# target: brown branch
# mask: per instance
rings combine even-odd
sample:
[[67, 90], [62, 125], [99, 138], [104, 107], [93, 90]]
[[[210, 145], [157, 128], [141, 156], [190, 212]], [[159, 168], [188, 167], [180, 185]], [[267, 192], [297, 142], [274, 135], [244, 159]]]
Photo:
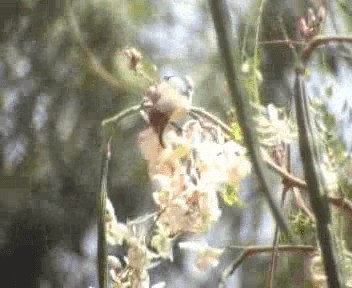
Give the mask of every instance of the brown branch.
[[83, 49], [85, 56], [88, 61], [88, 64], [91, 70], [99, 77], [103, 80], [112, 88], [118, 92], [120, 92], [124, 87], [124, 83], [122, 83], [122, 81], [118, 82], [112, 75], [110, 72], [105, 69], [102, 65], [96, 58], [92, 52], [88, 47], [80, 47]]
[[[283, 168], [278, 165], [269, 158], [264, 158], [264, 161], [270, 169], [271, 169], [275, 172], [282, 177], [285, 184], [291, 187], [296, 187], [300, 189], [307, 190], [307, 183], [303, 180], [293, 175]], [[191, 113], [204, 118], [218, 125], [222, 128], [225, 133], [231, 137], [232, 133], [231, 128], [224, 123], [218, 118], [202, 108], [196, 107], [191, 107]], [[339, 209], [341, 209], [352, 217], [352, 202], [345, 198], [328, 197], [329, 202], [335, 206]], [[314, 219], [313, 215], [310, 211], [305, 204], [300, 192], [296, 190], [294, 192], [296, 201], [298, 206], [312, 219]]]
[[293, 188], [294, 196], [297, 205], [302, 211], [306, 213], [306, 214], [311, 220], [315, 221], [315, 217], [311, 211], [307, 206], [304, 201], [300, 190], [296, 188]]
[[303, 63], [306, 64], [309, 60], [314, 50], [319, 47], [333, 42], [334, 43], [352, 43], [352, 36], [341, 36], [335, 35], [331, 36], [327, 35], [328, 36], [319, 36], [315, 37], [307, 43], [307, 46], [302, 50], [301, 57]]
[[335, 206], [336, 206], [336, 208], [340, 209], [347, 214], [352, 217], [352, 202], [349, 200], [343, 197], [336, 197], [328, 196], [328, 198], [329, 202]]
[[[274, 278], [278, 260], [278, 255], [279, 237], [280, 233], [278, 225], [276, 225], [275, 229], [273, 242], [272, 246], [273, 248], [270, 266], [267, 277], [267, 283], [266, 287], [271, 288], [273, 287]], [[288, 144], [284, 146], [284, 152], [286, 160], [286, 170], [285, 168], [284, 161], [280, 161], [281, 163], [281, 167], [287, 171], [289, 174], [291, 171], [291, 151], [290, 144]], [[291, 188], [292, 186], [286, 184], [288, 183], [283, 182], [283, 186], [282, 190], [280, 208], [283, 209], [287, 193]]]
[[[285, 169], [279, 166], [269, 158], [263, 158], [266, 165], [283, 178], [283, 182], [290, 187], [296, 187], [303, 190], [307, 189], [307, 185], [305, 181], [291, 174]], [[231, 128], [224, 124], [220, 119], [208, 112], [201, 108], [197, 107], [192, 107], [191, 112], [198, 116], [200, 116], [214, 123], [219, 125], [227, 135], [231, 137], [232, 133]], [[122, 111], [122, 112], [110, 118], [106, 119], [101, 123], [103, 127], [110, 123], [118, 122], [125, 117], [139, 112], [143, 105], [136, 105]], [[352, 202], [345, 198], [328, 197], [329, 202], [338, 208], [342, 210], [352, 217]], [[312, 214], [309, 210], [304, 204], [304, 201], [300, 195], [297, 195], [298, 191], [295, 191], [295, 196], [298, 206], [303, 209], [310, 218], [312, 218]]]
[[[306, 189], [307, 185], [305, 181], [298, 178], [291, 174], [281, 167], [279, 166], [270, 159], [267, 156], [264, 160], [265, 164], [275, 172], [281, 176], [286, 182], [286, 184], [292, 187], [297, 187], [301, 189]], [[202, 108], [192, 106], [190, 113], [194, 115], [202, 117], [221, 127], [221, 128], [226, 134], [232, 138], [233, 136], [232, 129], [218, 118], [205, 110]]]
[[190, 114], [193, 115], [202, 117], [217, 125], [219, 125], [224, 132], [231, 137], [232, 137], [232, 130], [229, 126], [222, 122], [219, 118], [212, 114], [208, 112], [205, 109], [198, 107], [191, 106], [193, 107], [190, 110]]
[[[234, 260], [224, 271], [222, 274], [220, 282], [219, 287], [225, 287], [225, 282], [228, 277], [233, 274], [246, 258], [260, 253], [271, 253], [274, 247], [271, 246], [247, 246], [244, 250], [239, 257]], [[312, 246], [302, 246], [282, 245], [277, 247], [278, 251], [287, 253], [296, 254], [305, 254], [312, 253], [316, 251], [316, 247]]]
[[275, 40], [263, 41], [259, 41], [259, 44], [264, 45], [286, 45], [290, 48], [294, 48], [294, 46], [303, 45], [305, 45], [305, 42], [303, 41], [299, 41], [287, 39], [288, 40]]
[[292, 187], [296, 187], [302, 189], [307, 189], [307, 185], [305, 181], [291, 174], [281, 167], [279, 166], [271, 160], [266, 158], [267, 159], [264, 159], [265, 162], [268, 166], [270, 168], [282, 177], [286, 182], [285, 184], [289, 185]]
[[105, 69], [102, 65], [96, 58], [91, 50], [86, 44], [83, 38], [78, 24], [72, 8], [70, 8], [68, 15], [68, 23], [71, 27], [74, 35], [78, 44], [83, 51], [84, 55], [87, 60], [87, 63], [92, 71], [103, 80], [111, 87], [118, 92], [124, 87], [124, 84], [119, 82], [114, 78], [110, 72]]

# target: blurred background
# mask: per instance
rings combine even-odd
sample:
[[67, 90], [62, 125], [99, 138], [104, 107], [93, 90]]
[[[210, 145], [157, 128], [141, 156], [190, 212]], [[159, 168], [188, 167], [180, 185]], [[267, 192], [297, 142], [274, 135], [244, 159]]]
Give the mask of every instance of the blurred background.
[[[146, 67], [156, 67], [155, 77], [171, 75], [190, 75], [195, 83], [194, 104], [203, 107], [226, 121], [231, 106], [217, 49], [217, 43], [207, 1], [197, 0], [176, 1], [164, 0], [50, 0], [0, 0], [0, 7], [0, 220], [1, 280], [1, 287], [97, 287], [96, 262], [96, 194], [99, 189], [102, 138], [101, 121], [132, 105], [140, 103], [142, 91], [148, 86], [137, 76], [127, 77], [119, 67], [119, 51], [126, 46], [134, 47], [141, 51]], [[144, 125], [137, 115], [128, 119], [121, 124], [112, 141], [112, 156], [109, 193], [120, 222], [143, 215], [155, 209], [145, 163], [136, 144], [137, 133]], [[232, 245], [272, 244], [274, 225], [264, 201], [257, 189], [254, 176], [250, 176], [241, 183], [241, 197], [245, 207], [224, 207], [221, 220], [204, 236], [212, 246], [223, 248]], [[328, 89], [334, 90], [328, 106], [329, 111], [334, 112], [339, 133], [349, 152], [352, 120], [351, 75], [352, 53], [347, 46], [327, 45], [313, 61], [309, 90], [312, 95], [319, 97]], [[260, 86], [261, 104], [273, 103], [279, 107], [290, 108], [295, 54], [285, 45], [259, 45], [260, 70], [263, 80]], [[216, 287], [222, 271], [241, 252], [232, 248], [222, 257], [219, 267], [201, 273], [193, 270], [190, 256], [180, 252], [176, 245], [174, 263], [165, 262], [150, 271], [151, 282], [166, 281], [168, 287]], [[307, 6], [317, 10], [322, 1], [294, 0], [266, 0], [258, 40], [297, 39], [296, 18], [306, 13]], [[235, 41], [241, 49], [242, 64], [254, 58], [256, 32], [261, 0], [246, 1], [228, 1], [231, 15]], [[228, 287], [263, 287], [270, 257], [261, 256], [248, 259], [228, 281]], [[327, 33], [345, 33], [352, 30], [352, 6], [349, 0], [328, 3], [328, 20], [325, 27]], [[276, 279], [276, 287], [305, 287], [303, 276], [303, 260], [291, 261], [283, 257]], [[96, 71], [102, 66], [122, 85], [114, 87]], [[94, 65], [81, 43], [88, 47], [99, 65]], [[280, 191], [279, 179], [273, 175], [273, 191]], [[112, 249], [111, 253], [118, 254], [122, 251]]]

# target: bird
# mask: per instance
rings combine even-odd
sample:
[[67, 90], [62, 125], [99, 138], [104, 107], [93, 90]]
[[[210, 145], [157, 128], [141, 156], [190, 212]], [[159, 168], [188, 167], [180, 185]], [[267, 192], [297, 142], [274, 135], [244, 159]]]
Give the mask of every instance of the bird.
[[168, 83], [168, 84], [180, 93], [181, 95], [186, 97], [190, 103], [192, 103], [193, 89], [193, 80], [189, 77], [191, 76], [180, 76], [182, 77], [176, 76], [164, 76], [164, 78]]
[[163, 141], [163, 134], [166, 127], [169, 123], [174, 126], [177, 130], [182, 131], [182, 125], [191, 106], [193, 91], [193, 82], [190, 77], [186, 76], [182, 77], [174, 76], [164, 76], [162, 82], [149, 88], [146, 94], [146, 98], [152, 103], [152, 107], [149, 109], [148, 116], [150, 124], [158, 135], [159, 141], [162, 147], [165, 148], [165, 144]]
[[[190, 76], [186, 75], [187, 76], [164, 76], [163, 78], [167, 81], [169, 85], [175, 89], [179, 94], [183, 96], [187, 99], [187, 103], [188, 103], [190, 107], [192, 104], [193, 88], [194, 86], [192, 78]], [[174, 121], [169, 122], [179, 131], [182, 131], [182, 127], [185, 121], [186, 117], [182, 117], [184, 118], [176, 122]]]

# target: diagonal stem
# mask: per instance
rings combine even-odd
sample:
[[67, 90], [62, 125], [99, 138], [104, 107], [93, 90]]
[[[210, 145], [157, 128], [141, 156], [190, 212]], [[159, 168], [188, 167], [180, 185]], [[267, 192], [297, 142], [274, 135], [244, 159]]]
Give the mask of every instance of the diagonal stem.
[[109, 164], [111, 156], [111, 136], [106, 145], [106, 147], [103, 147], [103, 152], [101, 172], [101, 177], [100, 190], [97, 196], [98, 231], [98, 253], [97, 262], [98, 270], [99, 288], [107, 288], [108, 277], [107, 256], [106, 228], [105, 222], [106, 206], [106, 202], [108, 190], [107, 184], [108, 182]]
[[[226, 268], [222, 274], [220, 282], [219, 287], [225, 287], [225, 282], [228, 277], [233, 274], [236, 270], [243, 262], [245, 260], [249, 257], [261, 253], [269, 253], [273, 251], [273, 246], [247, 246], [242, 252], [239, 257], [238, 257]], [[316, 251], [316, 247], [312, 246], [307, 246], [303, 245], [299, 246], [286, 245], [282, 245], [277, 247], [278, 252], [284, 252], [294, 254], [307, 254], [312, 253]]]
[[339, 288], [341, 285], [339, 270], [337, 266], [336, 253], [329, 225], [330, 221], [330, 211], [326, 195], [320, 179], [316, 156], [317, 151], [312, 133], [312, 129], [309, 116], [307, 102], [307, 96], [305, 93], [305, 88], [301, 72], [297, 69], [296, 73], [295, 88], [295, 94], [296, 112], [297, 124], [299, 132], [299, 143], [300, 151], [304, 168], [305, 178], [307, 182], [309, 199], [313, 211], [316, 218], [317, 234], [323, 257], [326, 275], [329, 287]]
[[274, 200], [270, 190], [270, 186], [265, 168], [264, 162], [260, 154], [259, 144], [255, 133], [253, 119], [250, 118], [250, 111], [249, 98], [242, 86], [239, 83], [239, 76], [234, 65], [235, 59], [239, 59], [239, 55], [234, 56], [229, 34], [227, 27], [231, 26], [229, 22], [229, 17], [224, 13], [227, 11], [223, 0], [210, 0], [211, 11], [216, 32], [218, 40], [218, 43], [223, 60], [227, 81], [229, 86], [233, 102], [238, 116], [239, 124], [243, 132], [245, 142], [247, 147], [256, 173], [262, 188], [263, 193], [268, 203], [274, 218], [283, 233], [284, 233], [292, 240], [287, 224], [283, 216]]

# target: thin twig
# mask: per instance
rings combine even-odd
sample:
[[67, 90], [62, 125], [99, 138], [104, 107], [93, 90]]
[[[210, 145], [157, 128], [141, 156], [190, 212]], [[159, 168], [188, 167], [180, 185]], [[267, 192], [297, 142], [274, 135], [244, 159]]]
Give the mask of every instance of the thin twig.
[[221, 127], [224, 132], [231, 137], [233, 133], [231, 128], [220, 120], [219, 118], [212, 114], [208, 112], [204, 109], [199, 107], [196, 107], [192, 106], [190, 113], [191, 115], [194, 114], [197, 116], [200, 116]]
[[[327, 199], [329, 202], [342, 212], [345, 212], [348, 216], [352, 218], [352, 202], [344, 197], [338, 197], [328, 196]], [[314, 221], [315, 221], [315, 217], [307, 206], [306, 206], [299, 189], [295, 188], [293, 188], [295, 198], [297, 206], [303, 210], [307, 215], [310, 218]]]
[[328, 198], [329, 202], [335, 206], [343, 211], [351, 217], [352, 217], [352, 202], [349, 200], [343, 197], [336, 197], [328, 196]]
[[[272, 246], [247, 246], [242, 252], [239, 257], [238, 257], [226, 268], [222, 274], [219, 286], [221, 288], [225, 287], [225, 283], [227, 278], [234, 273], [237, 269], [247, 257], [262, 253], [270, 253], [274, 250]], [[294, 254], [303, 254], [312, 253], [316, 251], [316, 247], [312, 246], [298, 245], [300, 246], [290, 245], [281, 245], [277, 247], [279, 252], [282, 252]]]
[[72, 8], [70, 6], [68, 14], [68, 21], [76, 38], [78, 44], [83, 51], [85, 56], [88, 61], [87, 63], [93, 72], [103, 80], [112, 88], [118, 93], [124, 87], [124, 83], [118, 81], [114, 78], [110, 72], [108, 72], [96, 58], [90, 48], [86, 44], [84, 40]]
[[294, 48], [294, 46], [303, 45], [307, 44], [306, 43], [305, 41], [299, 41], [287, 39], [288, 40], [275, 40], [263, 41], [259, 41], [259, 44], [262, 45], [286, 45], [290, 48]]
[[269, 159], [264, 159], [264, 161], [268, 166], [270, 168], [284, 179], [284, 181], [288, 181], [286, 183], [287, 185], [291, 185], [291, 187], [296, 187], [302, 189], [307, 189], [307, 185], [305, 181], [291, 174], [284, 169], [283, 169], [271, 160]]
[[121, 121], [122, 119], [134, 114], [135, 114], [141, 110], [143, 106], [141, 105], [134, 105], [124, 110], [117, 114], [112, 117], [106, 119], [102, 121], [102, 124], [101, 124], [103, 128], [107, 125], [113, 123]]
[[[300, 179], [289, 173], [284, 169], [280, 167], [270, 159], [266, 157], [264, 161], [267, 165], [271, 169], [284, 179], [288, 185], [302, 189], [306, 189], [307, 186], [304, 180]], [[223, 122], [217, 117], [209, 112], [208, 112], [202, 108], [193, 106], [190, 110], [191, 115], [195, 115], [195, 116], [204, 118], [213, 123], [217, 125], [232, 139], [233, 135], [231, 128]], [[134, 114], [140, 111], [145, 105], [135, 105], [128, 108], [113, 116], [102, 121], [102, 126], [104, 127], [109, 124], [113, 123], [118, 122], [124, 118]]]
[[296, 205], [313, 221], [315, 221], [315, 217], [313, 213], [311, 211], [307, 206], [305, 202], [302, 197], [300, 189], [294, 188], [293, 189], [294, 196], [296, 203]]
[[352, 36], [348, 36], [330, 35], [327, 35], [323, 36], [317, 36], [315, 37], [307, 43], [306, 47], [302, 50], [301, 57], [303, 64], [306, 64], [309, 60], [311, 56], [313, 51], [317, 48], [321, 46], [326, 45], [330, 43], [352, 43]]
[[[272, 247], [273, 247], [272, 254], [269, 271], [267, 279], [267, 286], [265, 287], [271, 288], [273, 287], [274, 275], [274, 273], [276, 268], [278, 256], [278, 250], [279, 238], [280, 232], [277, 224], [275, 224], [275, 229], [273, 242]], [[286, 186], [283, 187], [281, 203], [281, 208], [283, 207], [285, 196], [287, 192], [288, 187]]]
[[98, 254], [97, 263], [99, 284], [99, 288], [106, 288], [108, 281], [107, 253], [106, 230], [105, 218], [106, 212], [106, 202], [108, 191], [108, 182], [109, 164], [111, 156], [111, 136], [106, 145], [106, 147], [103, 146], [103, 152], [101, 174], [100, 192], [97, 195], [97, 213], [98, 219], [97, 223], [98, 227]]
[[[277, 265], [278, 255], [278, 250], [280, 231], [278, 226], [276, 223], [275, 228], [273, 243], [273, 248], [270, 267], [269, 271], [267, 287], [272, 288], [273, 286], [275, 270]], [[291, 186], [287, 185], [284, 180], [283, 183], [281, 198], [280, 208], [283, 209], [286, 196], [289, 189], [291, 189]], [[287, 144], [285, 150], [287, 171], [290, 172], [291, 170], [291, 153], [290, 144]], [[282, 168], [284, 168], [284, 163], [281, 163]]]
[[[291, 186], [292, 187], [297, 187], [301, 189], [306, 189], [307, 185], [305, 181], [298, 178], [291, 174], [267, 157], [264, 157], [264, 161], [268, 166], [270, 168], [275, 172], [281, 176], [286, 182], [286, 184]], [[221, 127], [226, 134], [232, 138], [233, 137], [233, 133], [231, 128], [214, 115], [213, 115], [202, 108], [192, 106], [190, 113], [204, 118]]]
[[257, 74], [255, 70], [258, 66], [258, 62], [259, 52], [258, 46], [260, 29], [262, 18], [264, 8], [266, 0], [260, 0], [259, 12], [256, 23], [256, 28], [255, 39], [254, 50], [253, 65], [255, 69], [254, 70], [252, 74], [252, 79], [254, 87], [255, 87], [254, 92], [254, 98], [257, 103], [259, 103], [260, 99], [259, 98], [258, 79]]
[[[280, 176], [287, 182], [285, 183], [291, 187], [296, 187], [300, 189], [307, 189], [307, 185], [305, 181], [291, 174], [270, 159], [264, 157], [264, 161], [267, 165], [270, 168]], [[220, 126], [226, 134], [227, 133], [231, 137], [232, 133], [231, 128], [224, 123], [217, 117], [206, 111], [202, 108], [196, 107], [191, 107], [191, 113], [195, 113], [195, 115], [202, 117]], [[138, 113], [145, 106], [141, 105], [134, 105], [109, 118], [105, 119], [102, 123], [102, 128], [109, 124], [116, 123], [127, 117]], [[329, 197], [329, 201], [338, 208], [343, 210], [352, 216], [352, 202], [345, 198]], [[311, 215], [311, 213], [308, 214]]]

